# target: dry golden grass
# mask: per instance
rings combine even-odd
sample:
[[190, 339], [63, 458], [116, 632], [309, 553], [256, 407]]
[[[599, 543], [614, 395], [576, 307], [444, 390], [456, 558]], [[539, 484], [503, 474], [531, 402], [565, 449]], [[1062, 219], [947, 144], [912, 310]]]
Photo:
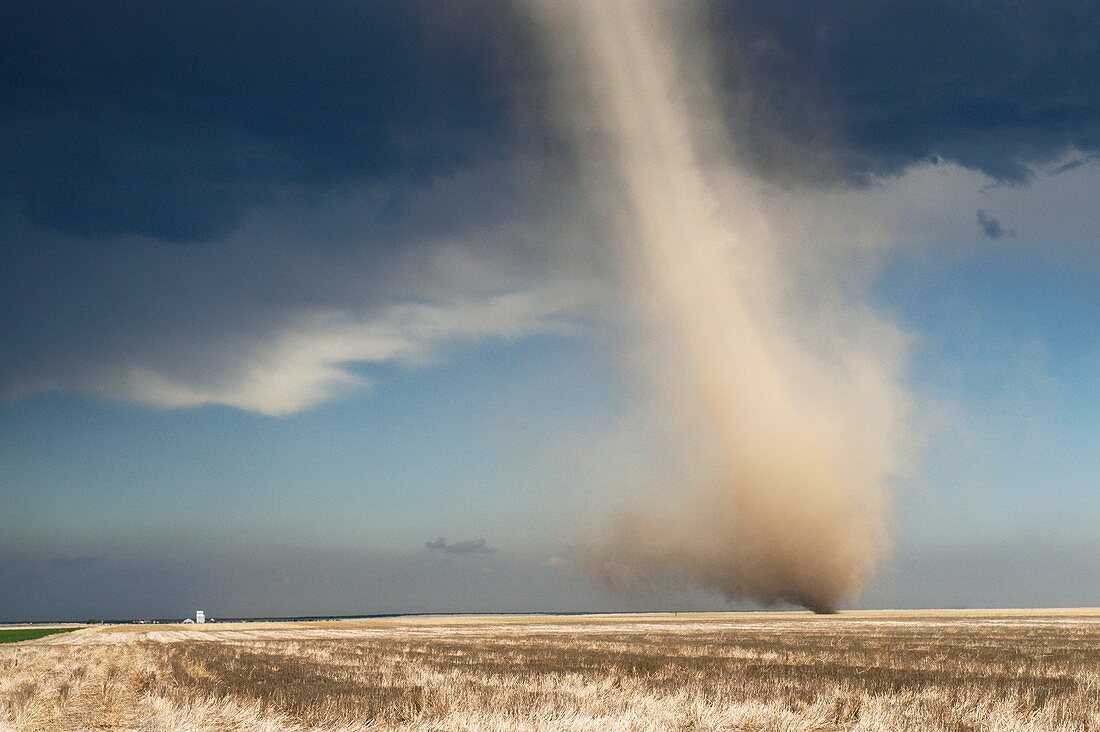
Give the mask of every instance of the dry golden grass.
[[981, 612], [858, 613], [824, 617], [798, 613], [413, 618], [337, 622], [95, 627], [0, 649], [0, 729], [29, 730], [364, 730], [999, 730], [1100, 730], [1100, 611], [985, 611]]

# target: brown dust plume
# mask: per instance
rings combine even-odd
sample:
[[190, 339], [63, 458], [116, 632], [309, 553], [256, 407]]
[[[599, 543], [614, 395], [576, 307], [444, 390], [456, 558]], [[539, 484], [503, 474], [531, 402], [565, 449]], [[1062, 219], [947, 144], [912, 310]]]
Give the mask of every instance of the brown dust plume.
[[900, 466], [903, 425], [908, 399], [899, 377], [906, 356], [903, 336], [869, 309], [842, 252], [833, 259], [813, 250], [814, 242], [787, 241], [775, 232], [784, 228], [761, 211], [766, 189], [734, 163], [722, 121], [702, 33], [690, 4], [623, 0], [533, 0], [558, 72], [558, 113], [583, 169], [588, 198], [614, 244], [623, 289], [640, 326], [635, 354], [654, 397], [654, 420], [670, 448], [671, 480], [632, 504], [590, 549], [588, 560], [613, 586], [690, 585], [764, 603], [790, 602], [821, 612], [833, 611], [859, 588], [887, 550], [888, 483]]

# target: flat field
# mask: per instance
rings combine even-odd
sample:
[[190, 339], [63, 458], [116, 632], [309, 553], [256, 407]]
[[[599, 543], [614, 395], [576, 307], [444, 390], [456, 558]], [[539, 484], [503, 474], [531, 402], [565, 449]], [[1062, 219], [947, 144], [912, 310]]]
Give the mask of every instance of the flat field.
[[713, 613], [625, 615], [423, 617], [352, 621], [96, 627], [0, 647], [0, 729], [31, 730], [366, 730], [1037, 730], [1100, 730], [1100, 610], [872, 612], [819, 616], [802, 613]]

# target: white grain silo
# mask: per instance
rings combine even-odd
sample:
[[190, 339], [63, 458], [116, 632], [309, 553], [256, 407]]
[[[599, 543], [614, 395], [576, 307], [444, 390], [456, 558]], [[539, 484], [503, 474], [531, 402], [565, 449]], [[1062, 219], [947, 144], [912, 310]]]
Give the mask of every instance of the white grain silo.
[[205, 623], [206, 617], [205, 619], [205, 614], [203, 610], [197, 610], [195, 620], [196, 623]]

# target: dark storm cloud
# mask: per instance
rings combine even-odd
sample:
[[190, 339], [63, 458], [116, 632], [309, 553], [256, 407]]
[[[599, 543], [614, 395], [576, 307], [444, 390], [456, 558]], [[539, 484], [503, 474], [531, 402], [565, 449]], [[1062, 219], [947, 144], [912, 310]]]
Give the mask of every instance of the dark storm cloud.
[[67, 0], [4, 3], [0, 13], [0, 104], [4, 120], [0, 137], [0, 182], [34, 224], [95, 238], [134, 233], [176, 241], [204, 240], [227, 231], [251, 207], [325, 190], [341, 183], [423, 183], [489, 156], [506, 157], [516, 140], [509, 118], [531, 69], [529, 28], [507, 3], [479, 0], [457, 3], [327, 0], [305, 3], [276, 0], [82, 3]]
[[[134, 233], [171, 241], [202, 241], [225, 233], [257, 205], [303, 200], [342, 185], [382, 184], [394, 201], [378, 215], [401, 216], [400, 191], [489, 159], [510, 160], [521, 146], [545, 153], [555, 147], [546, 134], [547, 80], [533, 23], [523, 4], [506, 0], [465, 0], [456, 3], [326, 0], [305, 4], [279, 0], [78, 3], [71, 0], [5, 2], [0, 9], [0, 191], [37, 226], [95, 238]], [[1024, 180], [1029, 163], [1059, 156], [1069, 148], [1100, 149], [1100, 5], [1084, 2], [845, 0], [809, 3], [792, 0], [712, 0], [708, 12], [738, 153], [768, 175], [788, 181], [861, 181], [926, 160], [950, 160], [1006, 181]]]
[[951, 161], [1004, 181], [1025, 181], [1030, 163], [1056, 160], [1070, 148], [1092, 152], [1100, 145], [1100, 4], [1079, 1], [1001, 0], [829, 0], [823, 3], [794, 0], [715, 0], [706, 15], [715, 33], [721, 78], [728, 92], [727, 106], [739, 154], [772, 177], [789, 182], [865, 182], [870, 176], [894, 174], [920, 161]]
[[435, 551], [440, 551], [451, 554], [462, 555], [494, 553], [498, 550], [488, 545], [484, 538], [458, 541], [449, 544], [441, 537], [434, 540], [425, 542], [425, 547], [430, 550]]
[[[547, 317], [569, 308], [557, 295], [496, 302], [486, 297], [531, 291], [595, 249], [569, 162], [555, 133], [546, 60], [540, 56], [540, 33], [522, 1], [476, 0], [458, 2], [215, 0], [84, 3], [0, 1], [0, 399], [59, 389], [168, 406], [217, 403], [282, 415], [320, 403], [355, 378], [342, 365], [419, 357], [453, 332], [475, 337], [538, 331]], [[1099, 7], [1092, 3], [712, 1], [707, 7], [736, 150], [758, 170], [778, 181], [820, 184], [864, 181], [930, 158], [951, 160], [1010, 182], [1026, 177], [1026, 165], [1076, 149], [1085, 160], [1098, 145]], [[426, 306], [416, 313], [386, 308], [411, 301]]]
[[406, 213], [400, 220], [381, 220], [377, 213], [388, 204], [386, 197], [369, 190], [348, 191], [304, 205], [263, 208], [230, 234], [197, 246], [178, 246], [130, 237], [100, 246], [31, 227], [16, 214], [0, 225], [0, 288], [0, 397], [13, 398], [44, 391], [77, 391], [167, 406], [218, 403], [273, 414], [294, 412], [325, 400], [356, 377], [341, 364], [420, 359], [455, 336], [464, 341], [538, 331], [569, 304], [569, 296], [543, 286], [545, 266], [531, 248], [543, 227], [539, 213], [517, 193], [525, 187], [514, 166], [492, 165], [466, 171], [401, 197]]
[[0, 319], [0, 398], [46, 391], [78, 391], [166, 406], [220, 403], [276, 415], [299, 411], [367, 380], [344, 365], [422, 358], [444, 341], [523, 334], [563, 302], [531, 293], [544, 274], [529, 248], [556, 204], [542, 196], [556, 175], [545, 161], [536, 180], [524, 166], [547, 139], [524, 109], [539, 106], [538, 61], [531, 51], [533, 29], [516, 7], [500, 0], [470, 0], [459, 3], [250, 0], [228, 3], [209, 0], [85, 3], [49, 0], [0, 3]]

